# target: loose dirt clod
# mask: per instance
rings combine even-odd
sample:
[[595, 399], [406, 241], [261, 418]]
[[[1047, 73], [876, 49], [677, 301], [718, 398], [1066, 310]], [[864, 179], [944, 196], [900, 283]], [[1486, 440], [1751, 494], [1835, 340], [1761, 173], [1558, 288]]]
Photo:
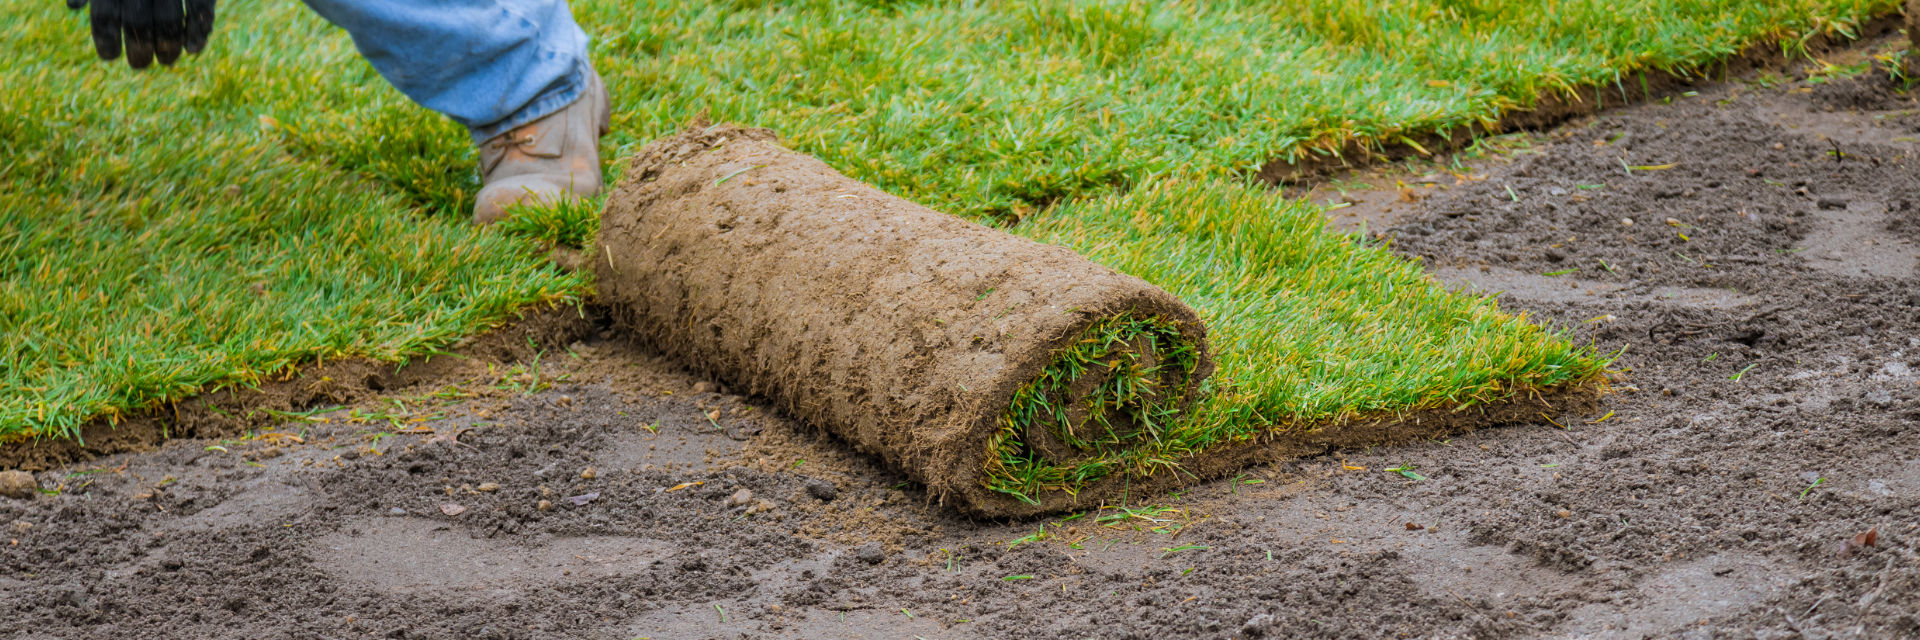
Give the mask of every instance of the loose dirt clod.
[[815, 479], [808, 482], [805, 487], [808, 494], [815, 498], [824, 502], [832, 502], [837, 496], [837, 490], [832, 483], [822, 480]]
[[921, 481], [944, 500], [985, 516], [1061, 510], [1125, 490], [1119, 481], [1075, 489], [1058, 480], [1022, 499], [991, 489], [990, 465], [1005, 477], [1024, 472], [1024, 465], [1100, 463], [1107, 456], [1153, 440], [1152, 425], [1173, 419], [1212, 369], [1199, 316], [1173, 296], [1137, 278], [1115, 272], [1062, 248], [1034, 242], [921, 207], [839, 174], [817, 159], [780, 148], [771, 132], [723, 126], [696, 126], [643, 148], [604, 211], [595, 267], [602, 299], [619, 322], [658, 348], [743, 393], [768, 396], [797, 418], [846, 438]]
[[35, 496], [39, 488], [37, 482], [31, 473], [16, 470], [0, 472], [0, 496], [18, 499], [27, 499]]

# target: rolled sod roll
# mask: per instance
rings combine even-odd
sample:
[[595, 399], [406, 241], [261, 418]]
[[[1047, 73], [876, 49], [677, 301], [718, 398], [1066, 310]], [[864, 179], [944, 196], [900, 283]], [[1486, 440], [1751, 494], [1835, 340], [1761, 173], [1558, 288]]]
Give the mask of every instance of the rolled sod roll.
[[1093, 481], [1117, 476], [1144, 456], [1126, 456], [1180, 417], [1212, 370], [1203, 325], [1193, 310], [1159, 287], [1091, 262], [1064, 248], [1042, 244], [925, 208], [842, 175], [815, 158], [783, 148], [767, 130], [701, 125], [644, 147], [607, 203], [592, 261], [599, 295], [621, 326], [683, 363], [743, 391], [770, 399], [791, 416], [843, 438], [923, 483], [941, 501], [982, 516], [1026, 515], [1090, 505], [1124, 490], [1124, 483]]

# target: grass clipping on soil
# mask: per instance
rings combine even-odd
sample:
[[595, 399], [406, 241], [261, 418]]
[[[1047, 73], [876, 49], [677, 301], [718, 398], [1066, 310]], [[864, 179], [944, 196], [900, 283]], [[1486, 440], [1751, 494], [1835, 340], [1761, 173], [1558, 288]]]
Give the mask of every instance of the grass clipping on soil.
[[[1077, 203], [1074, 217], [1019, 228], [1041, 244], [927, 209], [841, 175], [814, 158], [783, 149], [765, 130], [700, 126], [646, 146], [607, 205], [593, 259], [600, 293], [622, 324], [679, 358], [884, 458], [948, 501], [981, 515], [1018, 515], [1065, 509], [1218, 473], [1261, 459], [1435, 434], [1563, 410], [1596, 384], [1603, 362], [1553, 332], [1498, 310], [1492, 300], [1449, 293], [1423, 276], [1418, 265], [1323, 230], [1312, 217], [1273, 210], [1266, 194], [1220, 182], [1175, 183], [1131, 196]], [[1204, 303], [1209, 325], [1233, 328], [1216, 355], [1200, 315], [1167, 291]], [[1137, 216], [1142, 204], [1177, 215]]]

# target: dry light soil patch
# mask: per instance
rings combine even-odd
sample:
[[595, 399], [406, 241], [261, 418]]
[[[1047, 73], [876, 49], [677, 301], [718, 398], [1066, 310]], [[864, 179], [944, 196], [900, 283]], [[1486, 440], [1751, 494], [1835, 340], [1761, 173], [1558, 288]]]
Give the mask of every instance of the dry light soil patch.
[[1538, 136], [1533, 148], [1461, 174], [1397, 177], [1409, 187], [1347, 192], [1348, 210], [1454, 286], [1501, 294], [1504, 303], [1619, 353], [1624, 377], [1592, 416], [1276, 464], [1069, 520], [987, 522], [963, 520], [869, 458], [603, 332], [507, 374], [508, 361], [445, 367], [451, 374], [278, 427], [299, 438], [175, 439], [155, 449], [96, 458], [36, 473], [44, 494], [0, 500], [0, 637], [34, 638], [501, 638], [1484, 637], [1914, 637], [1920, 634], [1920, 263], [1920, 106], [1874, 74], [1822, 83], [1737, 81], [1575, 122]]

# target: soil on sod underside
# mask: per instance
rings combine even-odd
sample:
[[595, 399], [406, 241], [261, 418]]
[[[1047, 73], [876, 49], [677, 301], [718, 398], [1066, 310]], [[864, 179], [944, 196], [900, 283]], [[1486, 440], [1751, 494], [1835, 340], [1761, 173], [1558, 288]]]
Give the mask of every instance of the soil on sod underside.
[[[1117, 272], [1066, 250], [933, 211], [842, 175], [815, 158], [787, 150], [766, 130], [700, 123], [640, 150], [608, 203], [593, 250], [598, 296], [622, 331], [749, 395], [766, 398], [785, 415], [843, 438], [923, 483], [940, 502], [983, 516], [1023, 515], [1097, 504], [1123, 488], [1114, 478], [1066, 486], [1022, 487], [1025, 501], [989, 488], [988, 462], [1016, 457], [1022, 467], [1072, 466], [1078, 456], [1120, 467], [1108, 458], [1157, 443], [1159, 432], [1124, 423], [1133, 416], [1164, 421], [1178, 415], [1213, 368], [1199, 316], [1174, 296], [1136, 277]], [[1099, 410], [1068, 425], [1093, 443], [1027, 448], [1050, 431], [1036, 415], [1012, 416], [1017, 398], [1050, 373], [1061, 376], [1059, 387], [1038, 389], [1059, 406]], [[1110, 365], [1061, 372], [1057, 354], [1092, 340]], [[1012, 483], [1018, 472], [996, 466], [998, 483]], [[1120, 347], [1092, 333], [1110, 326]], [[1124, 394], [1122, 390], [1147, 386], [1160, 392]], [[1136, 329], [1136, 325], [1163, 328], [1160, 336]]]
[[[1920, 633], [1920, 303], [1914, 201], [1920, 198], [1920, 108], [1874, 75], [1819, 84], [1742, 82], [1578, 121], [1539, 136], [1531, 150], [1453, 175], [1384, 177], [1395, 188], [1344, 194], [1370, 226], [1459, 286], [1502, 292], [1505, 306], [1578, 329], [1630, 370], [1594, 413], [1566, 421], [1477, 431], [1447, 440], [1350, 451], [1272, 465], [1071, 519], [969, 522], [840, 440], [816, 434], [606, 334], [542, 359], [538, 376], [447, 378], [482, 397], [434, 399], [426, 389], [355, 401], [363, 416], [399, 401], [444, 414], [432, 422], [334, 422], [285, 426], [304, 440], [172, 441], [152, 452], [113, 455], [37, 474], [60, 493], [0, 505], [0, 637], [512, 638], [1003, 637], [1019, 634], [1082, 637], [1909, 637]], [[1846, 544], [1875, 529], [1872, 547]]]

